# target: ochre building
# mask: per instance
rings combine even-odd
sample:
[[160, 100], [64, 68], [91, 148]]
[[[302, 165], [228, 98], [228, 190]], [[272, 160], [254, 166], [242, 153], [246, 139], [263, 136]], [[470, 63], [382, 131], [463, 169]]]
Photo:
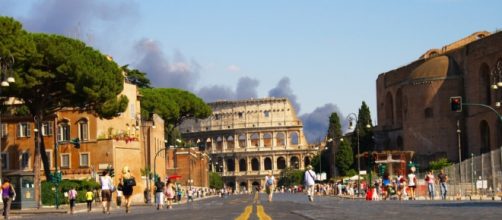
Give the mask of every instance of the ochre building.
[[237, 191], [250, 190], [253, 186], [264, 185], [265, 176], [270, 172], [278, 179], [281, 171], [286, 168], [302, 169], [309, 164], [316, 150], [309, 147], [303, 132], [303, 126], [290, 102], [285, 98], [265, 98], [261, 99], [254, 99], [234, 101], [218, 101], [209, 104], [213, 111], [212, 117], [202, 120], [188, 119], [179, 128], [184, 139], [204, 150], [211, 156], [210, 169], [221, 174], [225, 183], [226, 187], [230, 187]]
[[[411, 63], [379, 75], [376, 82], [377, 94], [378, 126], [375, 135], [378, 150], [403, 150], [415, 152], [415, 158], [420, 164], [427, 166], [428, 162], [445, 156], [452, 161], [464, 160], [470, 154], [478, 155], [502, 147], [502, 123], [495, 112], [501, 114], [502, 110], [499, 106], [502, 99], [502, 33], [477, 32], [458, 41], [438, 49], [431, 49]], [[462, 112], [455, 112], [451, 110], [450, 99], [453, 95], [462, 97], [464, 103], [481, 104], [489, 107], [483, 107], [464, 104]]]

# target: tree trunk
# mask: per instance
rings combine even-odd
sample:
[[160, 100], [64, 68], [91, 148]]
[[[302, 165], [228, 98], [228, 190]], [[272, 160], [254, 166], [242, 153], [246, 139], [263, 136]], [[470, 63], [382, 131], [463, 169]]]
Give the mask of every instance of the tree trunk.
[[40, 173], [41, 167], [41, 162], [43, 163], [44, 171], [47, 180], [50, 181], [51, 179], [50, 170], [50, 166], [46, 152], [45, 146], [42, 134], [41, 123], [43, 120], [43, 116], [34, 116], [34, 120], [35, 128], [39, 131], [35, 133], [35, 150], [33, 170], [34, 170], [34, 179], [35, 185], [34, 189], [35, 193], [35, 201], [37, 205], [37, 209], [41, 207], [41, 171]]

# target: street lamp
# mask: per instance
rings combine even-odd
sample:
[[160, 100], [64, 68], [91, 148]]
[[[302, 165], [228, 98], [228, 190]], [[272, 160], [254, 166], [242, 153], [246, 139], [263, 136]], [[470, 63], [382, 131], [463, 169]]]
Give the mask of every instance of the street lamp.
[[[355, 129], [357, 137], [357, 165], [358, 171], [357, 175], [358, 177], [357, 182], [358, 190], [357, 194], [359, 198], [360, 196], [360, 189], [361, 191], [360, 184], [360, 155], [359, 157], [360, 151], [359, 132], [358, 119], [358, 115], [354, 114], [356, 113], [351, 113], [347, 116], [347, 120], [349, 121], [349, 129], [351, 130]], [[355, 128], [354, 125], [354, 121], [355, 123]]]
[[[15, 80], [13, 76], [12, 78], [12, 67], [15, 61], [13, 56], [9, 53], [9, 57], [1, 57], [0, 55], [0, 75], [2, 82], [0, 83], [1, 87], [7, 87], [11, 84], [9, 83], [15, 83]], [[4, 128], [1, 123], [1, 111], [0, 114], [0, 132], [1, 130], [0, 137], [0, 151], [2, 151], [1, 144], [3, 138]], [[2, 168], [1, 164], [4, 164], [0, 156], [0, 178], [4, 177], [3, 176]], [[0, 89], [0, 99], [1, 97], [1, 88]]]

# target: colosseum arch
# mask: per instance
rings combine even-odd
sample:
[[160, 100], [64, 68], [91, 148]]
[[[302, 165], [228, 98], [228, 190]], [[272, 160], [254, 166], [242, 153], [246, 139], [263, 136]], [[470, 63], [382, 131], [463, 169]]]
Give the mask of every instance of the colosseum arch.
[[251, 146], [256, 147], [258, 147], [260, 143], [260, 137], [258, 133], [253, 133], [250, 138], [251, 140]]
[[246, 159], [240, 159], [239, 162], [239, 171], [247, 171], [247, 164]]
[[271, 158], [267, 157], [266, 157], [264, 161], [264, 166], [265, 170], [272, 170], [272, 162]]
[[244, 148], [247, 146], [247, 142], [246, 135], [244, 134], [240, 134], [238, 140], [239, 147]]
[[396, 123], [398, 126], [402, 127], [403, 119], [403, 101], [402, 88], [400, 88], [397, 90], [396, 97]]
[[234, 172], [235, 170], [235, 160], [232, 158], [228, 159], [226, 161], [226, 167], [228, 172]]
[[278, 134], [277, 132], [276, 139], [276, 146], [285, 146], [285, 134], [283, 132], [279, 132]]
[[286, 161], [284, 157], [278, 157], [277, 160], [277, 169], [281, 169], [281, 170], [286, 168]]
[[296, 156], [292, 156], [290, 159], [290, 166], [294, 168], [295, 169], [299, 169], [300, 166], [298, 157]]
[[268, 132], [263, 134], [263, 139], [264, 147], [271, 147], [272, 145], [272, 134]]
[[235, 144], [234, 143], [234, 139], [232, 135], [230, 135], [228, 136], [226, 142], [227, 140], [227, 148], [229, 149], [233, 149]]
[[260, 164], [258, 159], [257, 158], [253, 158], [251, 161], [251, 165], [252, 171], [259, 171], [260, 169]]
[[299, 143], [299, 137], [298, 132], [294, 131], [296, 132], [291, 132], [290, 137], [290, 145], [298, 145]]

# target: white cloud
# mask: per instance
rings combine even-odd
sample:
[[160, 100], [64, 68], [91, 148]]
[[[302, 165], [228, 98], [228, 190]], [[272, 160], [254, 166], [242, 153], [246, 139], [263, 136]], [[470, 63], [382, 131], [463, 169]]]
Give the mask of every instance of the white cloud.
[[227, 71], [232, 72], [238, 72], [240, 71], [240, 67], [236, 65], [232, 64], [233, 65], [229, 65], [227, 68]]

